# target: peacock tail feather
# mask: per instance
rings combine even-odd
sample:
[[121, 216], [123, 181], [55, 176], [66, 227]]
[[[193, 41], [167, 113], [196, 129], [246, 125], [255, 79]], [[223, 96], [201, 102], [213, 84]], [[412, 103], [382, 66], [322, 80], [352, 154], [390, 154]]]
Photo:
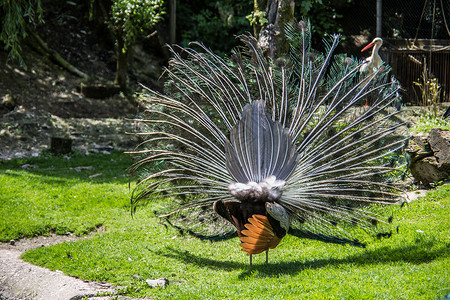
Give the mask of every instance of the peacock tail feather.
[[[134, 153], [141, 157], [131, 168], [141, 176], [132, 196], [132, 204], [135, 209], [139, 203], [164, 200], [168, 204], [158, 214], [173, 226], [201, 238], [218, 239], [230, 237], [241, 231], [225, 210], [220, 215], [213, 209], [214, 203], [221, 201], [231, 207], [253, 197], [279, 205], [286, 216], [289, 234], [332, 242], [363, 246], [368, 235], [382, 237], [390, 235], [389, 225], [392, 221], [392, 210], [385, 205], [401, 203], [404, 199], [400, 177], [404, 164], [401, 151], [409, 136], [408, 130], [401, 117], [399, 90], [399, 83], [389, 76], [389, 66], [383, 66], [371, 75], [359, 73], [360, 64], [357, 59], [341, 54], [333, 54], [339, 42], [339, 35], [331, 36], [325, 43], [325, 54], [311, 49], [310, 26], [308, 22], [302, 21], [296, 26], [288, 27], [286, 33], [291, 42], [291, 50], [289, 56], [273, 60], [266, 58], [254, 37], [246, 35], [239, 36], [243, 46], [225, 58], [219, 57], [201, 43], [193, 43], [187, 48], [171, 49], [173, 56], [165, 72], [168, 78], [165, 94], [150, 90], [142, 96], [142, 103], [146, 109], [143, 119], [137, 119], [143, 126], [139, 134], [144, 140]], [[158, 164], [162, 167], [159, 171], [144, 175], [146, 168]], [[244, 217], [249, 220], [254, 215], [266, 216], [264, 208]], [[367, 108], [361, 106], [369, 96], [372, 105]]]

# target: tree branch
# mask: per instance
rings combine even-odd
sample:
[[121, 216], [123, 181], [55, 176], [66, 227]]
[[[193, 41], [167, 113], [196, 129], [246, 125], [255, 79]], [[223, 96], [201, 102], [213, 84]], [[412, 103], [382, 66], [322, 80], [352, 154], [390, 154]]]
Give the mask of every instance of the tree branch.
[[84, 79], [88, 79], [89, 76], [85, 73], [81, 71], [77, 68], [64, 59], [56, 50], [50, 49], [43, 39], [38, 35], [38, 33], [28, 26], [26, 26], [27, 31], [34, 40], [28, 39], [31, 45], [38, 50], [42, 50], [43, 54], [47, 56], [56, 62], [56, 63], [70, 72]]

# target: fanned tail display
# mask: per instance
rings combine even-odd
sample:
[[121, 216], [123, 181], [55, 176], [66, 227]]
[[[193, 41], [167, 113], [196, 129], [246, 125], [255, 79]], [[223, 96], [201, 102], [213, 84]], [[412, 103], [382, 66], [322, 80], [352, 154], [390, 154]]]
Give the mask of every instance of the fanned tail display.
[[[256, 39], [246, 35], [240, 36], [243, 46], [226, 58], [219, 57], [200, 43], [192, 43], [192, 47], [172, 51], [173, 57], [167, 70], [168, 81], [165, 94], [149, 90], [142, 101], [146, 109], [144, 119], [137, 119], [146, 126], [139, 135], [145, 139], [135, 152], [142, 158], [131, 168], [142, 176], [132, 196], [133, 207], [142, 202], [163, 199], [167, 206], [159, 213], [168, 222], [179, 229], [201, 238], [220, 239], [238, 235], [243, 250], [250, 254], [257, 254], [275, 247], [286, 234], [364, 247], [367, 236], [383, 237], [390, 236], [389, 224], [392, 220], [392, 211], [385, 206], [403, 202], [402, 186], [399, 178], [404, 167], [401, 150], [408, 138], [408, 130], [401, 118], [399, 83], [389, 76], [389, 67], [384, 65], [370, 73], [360, 73], [361, 64], [357, 59], [333, 52], [340, 41], [336, 35], [325, 41], [325, 54], [311, 49], [309, 22], [301, 21], [298, 25], [287, 28], [286, 32], [291, 44], [290, 55], [276, 60], [266, 59]], [[159, 172], [145, 174], [146, 167], [157, 165], [161, 168]], [[370, 107], [362, 106], [370, 98]]]

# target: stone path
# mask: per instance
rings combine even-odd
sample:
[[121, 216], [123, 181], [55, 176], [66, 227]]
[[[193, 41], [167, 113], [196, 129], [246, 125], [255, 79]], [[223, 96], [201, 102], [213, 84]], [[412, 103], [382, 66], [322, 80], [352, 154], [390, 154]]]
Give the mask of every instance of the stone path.
[[5, 243], [0, 243], [0, 300], [23, 300], [27, 299], [38, 300], [79, 300], [83, 299], [104, 300], [118, 299], [123, 300], [132, 298], [116, 295], [118, 287], [113, 286], [105, 283], [85, 281], [65, 275], [60, 271], [52, 271], [48, 269], [33, 265], [20, 259], [20, 255], [26, 250], [37, 247], [47, 246], [65, 241], [72, 241], [89, 237], [61, 236], [54, 236], [48, 237], [39, 237], [31, 239], [24, 239], [16, 242], [12, 245]]
[[95, 282], [87, 282], [71, 277], [65, 275], [59, 271], [54, 272], [44, 268], [33, 265], [23, 261], [19, 257], [22, 252], [15, 250], [0, 250], [0, 299], [40, 299], [45, 300], [50, 299], [73, 300], [93, 297], [99, 293], [108, 293], [115, 294], [115, 290], [112, 286]]

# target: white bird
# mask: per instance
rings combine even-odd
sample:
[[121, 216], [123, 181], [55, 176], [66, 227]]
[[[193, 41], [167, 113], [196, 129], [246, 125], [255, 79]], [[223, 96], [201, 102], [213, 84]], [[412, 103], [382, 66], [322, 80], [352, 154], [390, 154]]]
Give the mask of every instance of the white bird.
[[372, 53], [370, 57], [366, 58], [363, 62], [362, 66], [360, 68], [360, 72], [363, 73], [368, 72], [368, 74], [371, 74], [375, 72], [383, 63], [382, 59], [381, 58], [378, 53], [378, 52], [381, 47], [383, 43], [382, 39], [378, 37], [377, 37], [373, 39], [373, 41], [366, 46], [361, 50], [361, 52], [365, 51], [370, 48], [373, 47]]
[[[372, 42], [365, 46], [361, 51], [361, 52], [365, 51], [370, 48], [373, 47], [372, 53], [370, 57], [366, 58], [362, 63], [361, 67], [360, 68], [360, 73], [367, 73], [367, 76], [368, 75], [372, 74], [378, 70], [378, 68], [382, 66], [383, 62], [381, 58], [378, 53], [378, 52], [382, 45], [383, 41], [381, 38], [377, 37], [375, 38], [374, 38]], [[364, 107], [369, 107], [367, 97], [365, 102]]]

